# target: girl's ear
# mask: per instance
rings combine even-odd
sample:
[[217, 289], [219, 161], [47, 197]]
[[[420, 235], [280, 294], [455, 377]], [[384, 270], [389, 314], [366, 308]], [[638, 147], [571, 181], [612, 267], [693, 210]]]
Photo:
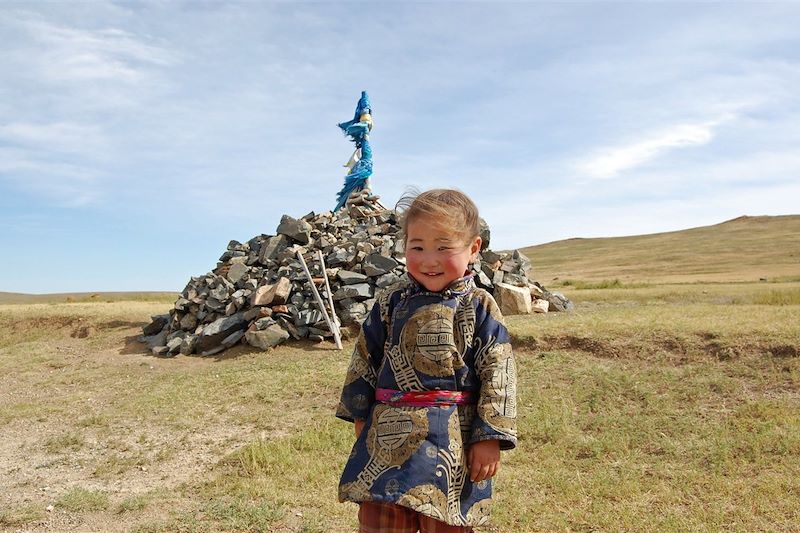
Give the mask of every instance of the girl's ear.
[[481, 236], [477, 236], [470, 246], [470, 263], [475, 261], [479, 252], [481, 248], [482, 241], [480, 237]]

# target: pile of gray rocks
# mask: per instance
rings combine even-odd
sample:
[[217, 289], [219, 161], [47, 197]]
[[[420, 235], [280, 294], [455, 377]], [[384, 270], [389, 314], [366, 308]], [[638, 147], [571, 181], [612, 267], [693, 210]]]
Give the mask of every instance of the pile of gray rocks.
[[[242, 342], [264, 350], [290, 339], [307, 339], [320, 342], [333, 336], [312, 294], [309, 281], [298, 258], [298, 251], [302, 254], [316, 284], [321, 285], [323, 275], [318, 257], [319, 250], [324, 258], [336, 314], [344, 326], [360, 324], [369, 312], [379, 291], [399, 281], [406, 271], [395, 212], [387, 209], [368, 209], [350, 202], [347, 209], [319, 214], [310, 213], [298, 219], [283, 215], [275, 235], [259, 235], [244, 243], [231, 241], [213, 271], [191, 279], [168, 314], [154, 316], [151, 323], [143, 327], [142, 341], [157, 355], [197, 354], [203, 356], [215, 354]], [[473, 268], [477, 285], [493, 293], [504, 314], [570, 310], [572, 305], [563, 295], [552, 293], [529, 279], [531, 261], [520, 252], [496, 253], [488, 249], [489, 229], [484, 223], [482, 233], [484, 248]], [[328, 299], [323, 284], [320, 289], [323, 299]]]

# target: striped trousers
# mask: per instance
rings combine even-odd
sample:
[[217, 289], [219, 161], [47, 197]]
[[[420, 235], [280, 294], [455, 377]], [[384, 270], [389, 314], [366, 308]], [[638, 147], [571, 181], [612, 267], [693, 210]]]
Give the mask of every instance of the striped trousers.
[[453, 526], [421, 514], [408, 508], [393, 504], [378, 502], [362, 502], [360, 506], [358, 515], [359, 521], [359, 533], [414, 533], [418, 531], [422, 533], [470, 533], [474, 530], [469, 526]]

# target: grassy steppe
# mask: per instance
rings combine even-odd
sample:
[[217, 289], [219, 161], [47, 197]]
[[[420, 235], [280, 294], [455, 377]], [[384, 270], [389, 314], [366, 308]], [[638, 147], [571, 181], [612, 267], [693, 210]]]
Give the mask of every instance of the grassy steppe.
[[[520, 446], [504, 456], [492, 525], [481, 531], [617, 531], [621, 530], [702, 531], [794, 530], [800, 518], [800, 308], [798, 283], [771, 283], [564, 290], [579, 305], [575, 313], [508, 317], [519, 366]], [[329, 345], [291, 345], [265, 353], [239, 348], [221, 358], [152, 358], [135, 340], [139, 326], [166, 306], [160, 301], [0, 306], [0, 454], [2, 458], [0, 529], [53, 531], [354, 531], [355, 506], [335, 502], [336, 481], [351, 442], [351, 427], [331, 417], [352, 342], [340, 354]]]

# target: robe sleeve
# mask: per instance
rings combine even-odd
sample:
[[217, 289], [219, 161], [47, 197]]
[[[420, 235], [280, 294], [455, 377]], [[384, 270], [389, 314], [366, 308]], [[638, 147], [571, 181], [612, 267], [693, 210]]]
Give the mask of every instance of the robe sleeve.
[[516, 367], [508, 332], [504, 324], [502, 315], [497, 304], [489, 294], [479, 304], [478, 316], [482, 316], [475, 333], [478, 347], [475, 359], [475, 372], [480, 382], [480, 386], [476, 417], [473, 422], [470, 443], [486, 440], [500, 440], [500, 448], [506, 450], [516, 447], [517, 441], [516, 410]]
[[387, 328], [382, 316], [380, 303], [376, 303], [363, 323], [352, 355], [336, 413], [337, 417], [351, 422], [357, 419], [367, 419], [372, 405], [375, 401], [375, 391], [377, 379], [377, 372], [383, 358], [384, 345]]

